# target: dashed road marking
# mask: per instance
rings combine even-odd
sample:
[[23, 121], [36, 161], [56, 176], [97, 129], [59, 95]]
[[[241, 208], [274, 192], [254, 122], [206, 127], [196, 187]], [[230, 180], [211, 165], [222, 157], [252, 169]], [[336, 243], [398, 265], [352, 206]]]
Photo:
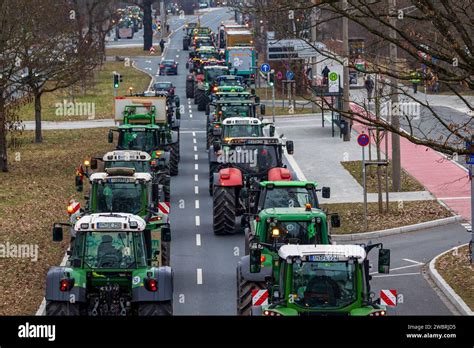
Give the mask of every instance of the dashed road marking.
[[195, 154], [194, 157], [195, 160], [197, 161], [199, 157], [198, 158], [198, 154]]
[[416, 261], [409, 259], [406, 258], [402, 260], [413, 263], [417, 265], [423, 265], [423, 263], [421, 262]]
[[197, 152], [198, 150], [197, 151], [197, 146], [194, 146], [194, 151]]
[[199, 209], [200, 205], [200, 204], [199, 200], [195, 200], [195, 209]]
[[197, 246], [201, 246], [201, 236], [200, 234], [196, 234], [196, 244]]
[[193, 138], [193, 143], [196, 144], [197, 142], [196, 138]]
[[196, 162], [195, 167], [196, 172], [198, 169], [199, 171], [199, 166]]
[[195, 186], [195, 194], [198, 195], [199, 193], [199, 187], [197, 186]]
[[472, 233], [472, 225], [468, 223], [462, 223], [461, 225], [466, 229], [468, 233]]
[[195, 218], [195, 222], [196, 226], [200, 226], [200, 217], [198, 214]]
[[199, 181], [198, 174], [195, 174], [194, 178], [197, 183]]
[[196, 135], [196, 132], [192, 132], [193, 137], [197, 136]]
[[202, 285], [203, 283], [202, 269], [200, 268], [198, 268], [197, 271], [197, 283], [198, 285]]
[[418, 275], [422, 274], [419, 272], [415, 272], [417, 273], [408, 273], [394, 274], [390, 274], [378, 275], [372, 277], [374, 278], [391, 277], [403, 276], [414, 275]]

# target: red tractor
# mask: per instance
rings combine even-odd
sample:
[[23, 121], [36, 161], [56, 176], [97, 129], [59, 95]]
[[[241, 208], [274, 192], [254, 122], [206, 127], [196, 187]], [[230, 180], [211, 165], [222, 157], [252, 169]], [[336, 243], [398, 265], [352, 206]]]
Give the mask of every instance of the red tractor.
[[210, 179], [213, 190], [213, 227], [215, 235], [237, 234], [236, 223], [236, 217], [241, 217], [241, 228], [247, 226], [251, 214], [254, 210], [253, 208], [257, 203], [255, 194], [258, 190], [260, 181], [273, 181], [292, 180], [293, 175], [283, 162], [284, 146], [289, 155], [293, 155], [294, 147], [292, 140], [285, 143], [278, 138], [261, 137], [254, 138], [234, 138], [222, 144], [216, 142], [209, 151], [213, 152], [209, 157], [211, 170]]

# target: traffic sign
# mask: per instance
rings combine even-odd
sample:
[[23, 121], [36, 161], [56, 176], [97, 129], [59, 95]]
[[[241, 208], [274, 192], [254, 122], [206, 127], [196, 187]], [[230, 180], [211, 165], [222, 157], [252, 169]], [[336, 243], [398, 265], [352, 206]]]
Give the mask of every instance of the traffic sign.
[[395, 290], [381, 290], [380, 293], [380, 304], [385, 306], [396, 307], [397, 305], [397, 291]]
[[260, 66], [260, 70], [264, 73], [268, 73], [269, 72], [271, 68], [269, 64], [267, 63], [265, 63]]
[[287, 71], [286, 74], [286, 79], [289, 80], [293, 80], [294, 76], [294, 73], [291, 71]]
[[466, 157], [466, 164], [473, 165], [474, 165], [474, 142], [470, 141], [467, 141], [466, 144], [466, 149], [472, 153], [470, 155], [469, 153]]
[[334, 72], [330, 72], [328, 76], [328, 92], [332, 93], [336, 93], [339, 92], [340, 83], [339, 82], [339, 74], [333, 71]]
[[280, 80], [283, 78], [283, 73], [280, 71], [278, 71], [276, 77], [277, 75], [277, 79]]
[[363, 133], [358, 136], [357, 141], [360, 146], [363, 147], [367, 146], [369, 144], [370, 140], [369, 136], [366, 134]]
[[153, 23], [152, 26], [153, 31], [156, 31], [157, 29], [157, 24], [155, 23]]

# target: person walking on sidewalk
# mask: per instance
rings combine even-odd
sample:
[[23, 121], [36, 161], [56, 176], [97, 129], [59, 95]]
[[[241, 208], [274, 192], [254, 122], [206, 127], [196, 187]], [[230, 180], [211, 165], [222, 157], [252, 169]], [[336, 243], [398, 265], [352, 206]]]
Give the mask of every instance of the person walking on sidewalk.
[[323, 85], [328, 85], [328, 76], [330, 72], [330, 70], [326, 65], [322, 71], [323, 79]]
[[374, 82], [371, 78], [369, 74], [367, 78], [365, 81], [365, 87], [367, 91], [368, 101], [370, 102], [372, 97], [372, 93], [374, 88]]
[[417, 92], [418, 86], [421, 81], [421, 75], [419, 71], [415, 70], [410, 74], [412, 86], [413, 86], [413, 91], [416, 95]]
[[163, 38], [162, 38], [160, 42], [159, 43], [160, 48], [161, 50], [161, 54], [163, 54], [165, 45], [165, 42]]

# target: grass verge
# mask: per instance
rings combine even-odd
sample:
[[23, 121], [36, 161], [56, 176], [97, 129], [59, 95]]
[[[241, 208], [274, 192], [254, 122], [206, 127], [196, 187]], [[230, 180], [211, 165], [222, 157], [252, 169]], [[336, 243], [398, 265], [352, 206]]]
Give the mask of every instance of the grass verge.
[[[43, 144], [32, 144], [33, 132], [24, 132], [18, 139], [23, 144], [17, 152], [21, 155], [19, 162], [14, 161], [14, 153], [10, 153], [10, 173], [0, 173], [0, 244], [32, 244], [38, 246], [38, 261], [32, 262], [30, 258], [0, 258], [0, 315], [34, 315], [40, 304], [44, 295], [46, 274], [49, 268], [61, 262], [68, 243], [56, 244], [52, 242], [51, 228], [54, 221], [67, 221], [66, 205], [72, 196], [82, 198], [83, 194], [77, 193], [74, 188], [74, 177], [75, 169], [86, 156], [101, 155], [112, 148], [107, 142], [107, 129], [78, 130], [45, 131]], [[65, 240], [69, 239], [67, 231]]]
[[[424, 191], [424, 188], [418, 181], [402, 169], [401, 178], [401, 191], [403, 192]], [[351, 174], [358, 183], [362, 186], [362, 161], [347, 161], [345, 162], [341, 162], [342, 166]], [[367, 187], [368, 193], [377, 193], [377, 171], [376, 166], [368, 166], [366, 180], [367, 178]], [[389, 191], [391, 191], [392, 183], [392, 164], [390, 161], [387, 170], [388, 171]], [[382, 182], [382, 189], [384, 193], [385, 186], [385, 176], [383, 174], [386, 169], [382, 168], [382, 175], [381, 174]]]
[[453, 215], [441, 205], [433, 200], [427, 200], [425, 201], [405, 201], [401, 207], [398, 202], [389, 202], [389, 214], [380, 214], [378, 211], [378, 203], [368, 203], [368, 229], [364, 229], [364, 212], [363, 203], [349, 203], [321, 204], [322, 207], [326, 208], [331, 212], [335, 212], [339, 213], [341, 221], [341, 227], [332, 230], [334, 234], [343, 234], [358, 233], [382, 230], [404, 226], [445, 218]]
[[[63, 105], [65, 100], [67, 102], [74, 101], [76, 106], [80, 103], [87, 103], [87, 107], [82, 110], [95, 110], [95, 119], [113, 118], [113, 71], [121, 72], [124, 81], [120, 84], [118, 91], [118, 95], [125, 95], [129, 93], [128, 88], [133, 87], [135, 91], [143, 91], [147, 89], [150, 82], [150, 77], [146, 74], [135, 69], [132, 66], [126, 67], [124, 62], [105, 62], [102, 69], [98, 70], [95, 79], [96, 84], [84, 93], [75, 91], [73, 101], [68, 93], [72, 90], [65, 89], [50, 93], [43, 94], [42, 100], [42, 121], [71, 121], [86, 120], [90, 117], [80, 110], [74, 110], [68, 106], [65, 110], [56, 106]], [[33, 102], [21, 108], [19, 112], [20, 119], [24, 121], [29, 121], [34, 120], [34, 104]], [[70, 110], [75, 114], [69, 115]]]
[[472, 310], [474, 311], [474, 267], [469, 262], [469, 249], [467, 245], [458, 249], [444, 255], [438, 259], [435, 266], [437, 270], [444, 279]]

